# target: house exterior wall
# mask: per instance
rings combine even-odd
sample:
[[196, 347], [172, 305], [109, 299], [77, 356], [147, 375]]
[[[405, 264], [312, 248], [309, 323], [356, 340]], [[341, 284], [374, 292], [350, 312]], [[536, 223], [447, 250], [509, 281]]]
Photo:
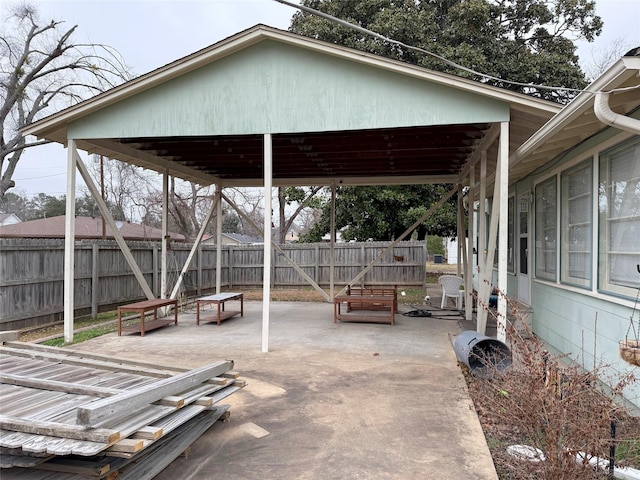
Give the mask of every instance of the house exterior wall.
[[0, 226], [5, 226], [17, 224], [21, 222], [20, 218], [13, 214], [9, 214], [9, 215], [4, 216], [4, 218], [0, 218]]
[[[610, 269], [601, 253], [600, 230], [604, 227], [601, 213], [602, 201], [599, 197], [600, 181], [600, 156], [620, 145], [635, 141], [639, 138], [612, 128], [607, 128], [592, 138], [568, 151], [563, 156], [554, 159], [515, 186], [515, 196], [527, 191], [540, 195], [535, 189], [546, 183], [557, 184], [557, 234], [553, 240], [555, 252], [555, 278], [536, 277], [536, 251], [536, 238], [542, 238], [536, 230], [536, 202], [534, 198], [532, 213], [533, 219], [529, 242], [531, 250], [531, 288], [532, 330], [553, 350], [566, 355], [588, 368], [604, 364], [604, 381], [630, 369], [636, 369], [620, 358], [619, 343], [627, 334], [632, 316], [637, 329], [640, 315], [634, 288], [628, 288], [621, 294], [602, 287], [600, 272]], [[590, 245], [591, 279], [584, 285], [578, 285], [563, 279], [561, 274], [568, 256], [562, 257], [563, 242], [567, 242], [567, 235], [564, 230], [565, 214], [561, 195], [562, 175], [579, 165], [589, 166], [592, 173], [590, 225], [592, 245]], [[625, 398], [640, 408], [640, 384], [636, 384], [625, 391]], [[635, 263], [640, 256], [640, 238], [629, 259]], [[509, 280], [509, 297], [517, 297], [518, 284]], [[632, 216], [637, 219], [640, 214], [637, 210]], [[640, 157], [634, 160], [640, 166]], [[640, 287], [640, 273], [637, 281]], [[632, 330], [630, 339], [634, 339]]]
[[[559, 288], [553, 284], [534, 280], [532, 287], [533, 311], [533, 332], [555, 351], [566, 355], [589, 370], [595, 366], [603, 366], [603, 382], [608, 383], [608, 378], [614, 378], [635, 367], [631, 367], [619, 357], [619, 341], [624, 339], [628, 328], [632, 309], [626, 306], [600, 296], [593, 296], [580, 291], [566, 288]], [[636, 384], [624, 390], [625, 398], [640, 409], [640, 385]]]
[[509, 104], [472, 93], [350, 61], [273, 41], [264, 41], [131, 97], [87, 116], [69, 126], [69, 138], [88, 138], [156, 136], [253, 134], [342, 130], [412, 126], [496, 122], [509, 121]]

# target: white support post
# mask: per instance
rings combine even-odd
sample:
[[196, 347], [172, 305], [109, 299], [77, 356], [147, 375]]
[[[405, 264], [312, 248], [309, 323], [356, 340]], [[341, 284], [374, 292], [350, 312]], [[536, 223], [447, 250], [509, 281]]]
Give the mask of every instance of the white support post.
[[499, 192], [500, 184], [500, 172], [498, 168], [495, 177], [494, 191], [489, 229], [487, 250], [484, 263], [480, 265], [480, 271], [478, 277], [478, 297], [477, 320], [477, 332], [485, 334], [486, 330], [487, 316], [487, 310], [489, 303], [489, 297], [492, 289], [491, 284], [496, 243], [496, 239], [498, 231], [499, 211], [499, 207], [498, 203], [500, 198]]
[[463, 182], [461, 177], [458, 185], [457, 210], [457, 256], [456, 275], [460, 277], [462, 276], [461, 262], [464, 262], [463, 256], [462, 254], [463, 250], [462, 250], [464, 239], [464, 224], [463, 220], [464, 216], [463, 199]]
[[161, 293], [160, 298], [167, 298], [168, 282], [168, 240], [169, 242], [168, 233], [168, 173], [165, 169], [163, 173], [162, 186], [163, 184], [162, 205], [162, 223], [161, 227], [162, 231], [161, 252]]
[[335, 273], [335, 242], [336, 238], [335, 225], [335, 217], [336, 195], [336, 186], [334, 182], [331, 187], [331, 207], [330, 230], [330, 294], [331, 298], [334, 298], [335, 281], [334, 277]]
[[73, 341], [74, 321], [74, 299], [75, 265], [74, 261], [75, 255], [75, 200], [76, 178], [76, 144], [74, 140], [68, 138], [67, 179], [66, 191], [65, 230], [64, 276], [64, 297], [63, 301], [64, 315], [64, 338], [66, 343], [70, 343]]
[[473, 303], [472, 292], [473, 284], [472, 280], [473, 276], [473, 247], [475, 235], [474, 220], [474, 201], [476, 194], [476, 172], [475, 165], [471, 165], [470, 170], [470, 176], [469, 189], [467, 197], [467, 255], [465, 259], [465, 319], [469, 321], [473, 318]]
[[507, 287], [508, 239], [508, 212], [509, 158], [509, 122], [501, 122], [500, 126], [499, 159], [497, 168], [500, 170], [500, 197], [499, 224], [503, 227], [498, 239], [498, 288], [501, 293], [498, 297], [498, 303], [497, 307], [498, 313], [497, 338], [505, 343], [506, 339], [506, 325], [507, 301], [506, 303]]
[[[502, 190], [506, 190], [503, 201], [507, 202], [508, 190], [508, 177], [503, 180], [502, 175], [508, 171], [508, 122], [501, 122], [500, 136], [494, 186], [494, 190], [489, 231], [489, 241], [485, 261], [482, 266], [479, 276], [478, 296], [477, 331], [484, 334], [486, 330], [487, 314], [487, 308], [492, 288], [492, 281], [493, 264], [498, 234], [498, 227], [501, 217], [503, 194]], [[500, 309], [498, 305], [498, 339], [504, 340], [506, 332], [505, 324], [506, 318], [500, 315]], [[503, 285], [498, 284], [499, 289], [506, 288], [506, 256], [505, 259], [505, 273]], [[503, 298], [504, 308], [506, 314], [506, 299]], [[506, 216], [503, 231], [506, 227]], [[506, 294], [506, 290], [502, 292]]]
[[487, 249], [486, 245], [487, 237], [486, 230], [487, 226], [486, 221], [486, 201], [487, 197], [486, 193], [487, 181], [487, 154], [486, 150], [481, 152], [480, 169], [480, 186], [478, 214], [478, 240], [477, 261], [478, 265], [483, 266], [486, 261], [486, 257]]
[[265, 201], [264, 230], [263, 236], [264, 240], [263, 282], [263, 307], [262, 330], [262, 352], [266, 354], [269, 350], [270, 303], [271, 265], [272, 239], [271, 231], [272, 217], [272, 140], [271, 134], [264, 134], [264, 156], [263, 160]]
[[[479, 196], [477, 216], [477, 224], [478, 228], [477, 237], [477, 262], [478, 268], [484, 270], [486, 266], [487, 244], [487, 226], [486, 209], [487, 197], [486, 193], [487, 185], [487, 154], [486, 150], [482, 150], [480, 154], [480, 175]], [[478, 272], [478, 280], [477, 285], [478, 291], [476, 292], [477, 302], [477, 328], [479, 332], [484, 334], [485, 327], [480, 328], [481, 320], [483, 313], [480, 305], [481, 281], [481, 277]]]
[[[216, 187], [215, 199], [217, 212], [216, 227], [216, 293], [221, 293], [222, 277], [222, 216], [223, 212], [222, 207], [222, 190], [219, 184]], [[227, 275], [231, 275], [230, 270]], [[229, 255], [231, 255], [231, 251], [229, 251]], [[228, 281], [231, 281], [230, 277]]]

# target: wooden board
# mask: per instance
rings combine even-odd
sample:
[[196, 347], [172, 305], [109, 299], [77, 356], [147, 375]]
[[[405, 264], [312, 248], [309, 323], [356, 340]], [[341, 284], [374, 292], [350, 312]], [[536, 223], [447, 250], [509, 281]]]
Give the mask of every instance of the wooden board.
[[[164, 317], [166, 318], [162, 318], [151, 320], [145, 320], [144, 327], [144, 332], [152, 331], [153, 330], [167, 326], [167, 325], [175, 323], [173, 318], [168, 318]], [[142, 333], [141, 324], [137, 324], [129, 327], [123, 327], [120, 332], [127, 333]]]
[[118, 411], [128, 411], [159, 400], [164, 397], [177, 394], [192, 386], [203, 382], [211, 378], [216, 377], [233, 368], [233, 361], [221, 361], [165, 379], [158, 380], [152, 384], [140, 387], [131, 391], [124, 392], [115, 396], [98, 400], [77, 409], [77, 424], [88, 426], [93, 425], [99, 420]]
[[[22, 346], [18, 341], [9, 346], [0, 346], [0, 398], [4, 414], [0, 418], [0, 447], [3, 457], [3, 466], [11, 468], [17, 465], [32, 466], [48, 459], [66, 456], [89, 459], [106, 454], [116, 463], [123, 459], [134, 458], [156, 443], [161, 442], [167, 434], [245, 385], [238, 378], [231, 361], [222, 361], [192, 370], [177, 372], [168, 372], [153, 364], [137, 365], [133, 363], [91, 354], [89, 358], [84, 358], [84, 352], [46, 347]], [[91, 411], [90, 420], [94, 425], [76, 425], [79, 409], [89, 406], [100, 407]], [[89, 463], [87, 473], [91, 476], [102, 471]], [[70, 472], [86, 468], [79, 464], [65, 467]], [[37, 475], [28, 478], [42, 478], [42, 473]]]
[[220, 324], [220, 322], [227, 320], [234, 316], [242, 313], [239, 311], [222, 311], [220, 314], [220, 318], [218, 319], [217, 315], [215, 316], [200, 317], [199, 322], [202, 323], [216, 323]]

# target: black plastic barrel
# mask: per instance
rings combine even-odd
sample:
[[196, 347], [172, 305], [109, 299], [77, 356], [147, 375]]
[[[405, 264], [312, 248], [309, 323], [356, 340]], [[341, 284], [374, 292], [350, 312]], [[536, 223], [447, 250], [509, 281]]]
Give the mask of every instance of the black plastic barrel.
[[493, 376], [497, 372], [501, 372], [510, 366], [512, 362], [511, 352], [508, 346], [499, 340], [484, 335], [472, 330], [461, 332], [456, 338], [454, 344], [454, 350], [458, 359], [469, 367], [472, 373], [483, 378], [488, 378]]
[[437, 264], [442, 264], [443, 262], [443, 255], [441, 254], [434, 254], [434, 263]]

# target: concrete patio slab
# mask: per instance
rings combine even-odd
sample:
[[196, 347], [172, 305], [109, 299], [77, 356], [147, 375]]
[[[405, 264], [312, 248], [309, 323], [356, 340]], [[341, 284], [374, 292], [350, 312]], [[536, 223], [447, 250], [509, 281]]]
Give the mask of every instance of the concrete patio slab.
[[262, 302], [245, 301], [245, 313], [219, 325], [211, 323], [196, 326], [195, 311], [181, 312], [179, 324], [149, 332], [144, 336], [110, 334], [76, 345], [74, 349], [192, 368], [223, 359], [232, 359], [248, 386], [227, 399], [231, 406], [229, 420], [215, 425], [192, 446], [188, 455], [177, 459], [158, 476], [157, 480], [196, 479], [433, 479], [497, 479], [491, 456], [452, 347], [452, 340], [461, 330], [458, 316], [408, 317], [398, 313], [395, 325], [356, 323], [333, 323], [333, 305], [323, 303], [273, 302], [270, 309], [269, 353], [261, 353]]

